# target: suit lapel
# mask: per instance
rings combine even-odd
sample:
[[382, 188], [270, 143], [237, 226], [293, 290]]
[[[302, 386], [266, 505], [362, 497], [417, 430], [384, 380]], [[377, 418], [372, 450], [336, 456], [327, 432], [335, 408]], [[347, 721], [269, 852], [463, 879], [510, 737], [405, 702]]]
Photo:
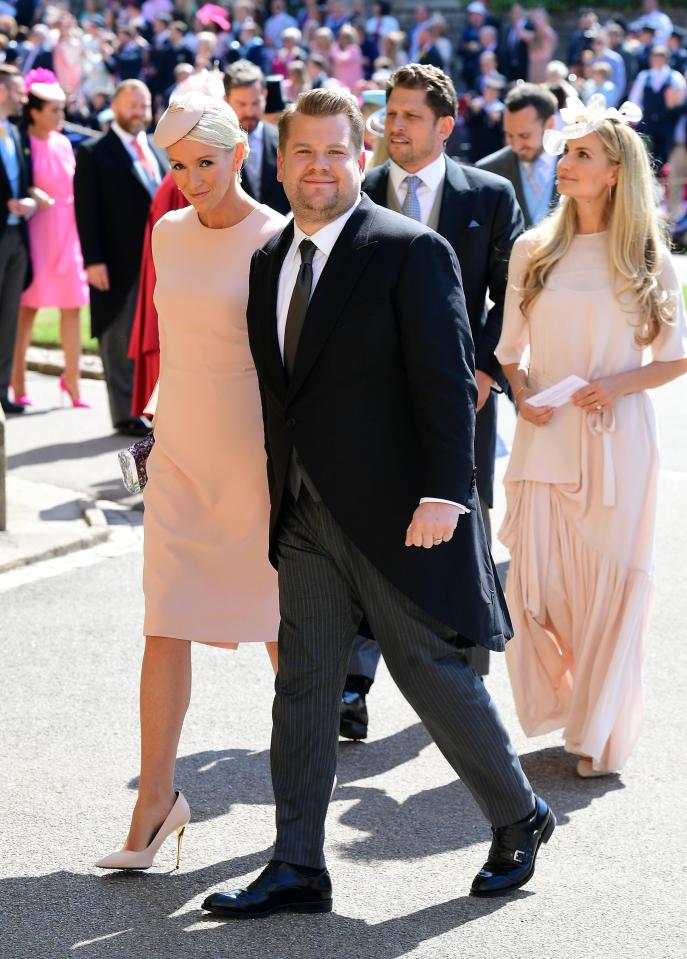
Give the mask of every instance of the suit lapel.
[[519, 162], [515, 153], [512, 153], [510, 159], [511, 167], [511, 171], [508, 177], [512, 182], [515, 192], [517, 201], [522, 211], [526, 227], [530, 228], [532, 225], [530, 214], [524, 192]]
[[446, 174], [445, 178], [437, 231], [442, 236], [446, 238], [459, 236], [462, 230], [468, 229], [475, 194], [471, 189], [460, 165], [446, 158]]
[[280, 351], [278, 337], [277, 306], [279, 278], [284, 260], [293, 240], [293, 219], [286, 226], [270, 251], [259, 250], [263, 272], [264, 288], [261, 299], [263, 307], [259, 312], [258, 322], [260, 331], [259, 340], [264, 350], [263, 357], [265, 378], [270, 382], [275, 392], [282, 397], [286, 394], [287, 379]]
[[157, 163], [159, 169], [160, 179], [161, 181], [169, 170], [169, 165], [167, 161], [166, 154], [157, 147], [151, 137], [147, 135], [147, 143]]
[[296, 356], [294, 370], [289, 384], [287, 397], [293, 396], [302, 385], [326, 343], [376, 246], [376, 241], [369, 242], [369, 232], [375, 216], [375, 206], [364, 195], [360, 203], [345, 225], [329, 256], [309, 304]]
[[389, 175], [390, 165], [388, 161], [380, 167], [373, 168], [363, 182], [363, 189], [373, 202], [381, 206], [387, 206], [387, 192], [389, 180]]
[[271, 187], [275, 182], [277, 173], [276, 160], [276, 137], [266, 122], [263, 126], [263, 150], [261, 168], [260, 196], [263, 198], [268, 195]]
[[155, 189], [138, 165], [134, 163], [133, 159], [117, 134], [113, 131], [109, 131], [106, 135], [108, 139], [108, 145], [112, 152], [131, 174], [134, 179], [146, 192], [150, 196], [154, 195]]

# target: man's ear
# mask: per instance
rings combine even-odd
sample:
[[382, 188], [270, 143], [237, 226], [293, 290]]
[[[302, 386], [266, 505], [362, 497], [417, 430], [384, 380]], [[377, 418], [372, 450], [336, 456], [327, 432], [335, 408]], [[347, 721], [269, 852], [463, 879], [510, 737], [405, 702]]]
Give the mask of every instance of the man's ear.
[[278, 182], [283, 182], [283, 155], [279, 146], [277, 149], [277, 178]]
[[455, 118], [448, 116], [444, 116], [439, 119], [439, 130], [444, 143], [448, 140], [455, 126]]

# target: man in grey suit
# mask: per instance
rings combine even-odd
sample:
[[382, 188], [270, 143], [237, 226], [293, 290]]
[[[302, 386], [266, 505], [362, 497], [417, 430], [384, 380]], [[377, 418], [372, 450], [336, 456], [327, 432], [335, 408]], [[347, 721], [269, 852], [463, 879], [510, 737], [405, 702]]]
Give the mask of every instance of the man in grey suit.
[[433, 230], [361, 197], [364, 121], [350, 95], [324, 88], [301, 95], [280, 120], [279, 173], [295, 217], [252, 258], [247, 316], [249, 338], [262, 397], [271, 503], [270, 556], [279, 573], [281, 621], [271, 757], [278, 829], [273, 859], [247, 889], [209, 895], [202, 908], [227, 918], [263, 917], [277, 910], [326, 913], [332, 909], [331, 884], [324, 860], [324, 826], [336, 769], [339, 704], [353, 641], [363, 617], [368, 620], [394, 679], [492, 825], [493, 841], [487, 862], [472, 883], [473, 896], [504, 895], [530, 880], [540, 844], [552, 834], [556, 818], [542, 799], [534, 796], [489, 694], [462, 652], [467, 640], [501, 651], [513, 631], [486, 541], [476, 490], [474, 463], [475, 378], [473, 345], [457, 261], [451, 246]]
[[527, 229], [538, 224], [558, 202], [558, 195], [555, 184], [556, 160], [543, 150], [543, 137], [545, 129], [555, 126], [555, 117], [558, 107], [555, 97], [547, 90], [535, 84], [524, 83], [514, 87], [505, 99], [504, 124], [507, 145], [502, 149], [480, 160], [476, 165], [480, 169], [486, 170], [504, 177], [512, 183]]

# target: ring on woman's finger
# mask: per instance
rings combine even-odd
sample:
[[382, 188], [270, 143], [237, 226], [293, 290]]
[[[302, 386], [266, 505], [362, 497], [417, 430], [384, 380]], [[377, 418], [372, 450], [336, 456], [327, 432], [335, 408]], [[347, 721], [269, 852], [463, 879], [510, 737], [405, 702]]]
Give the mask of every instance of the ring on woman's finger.
[[602, 404], [597, 402], [595, 405], [595, 409], [598, 411], [600, 411], [603, 409], [603, 405]]

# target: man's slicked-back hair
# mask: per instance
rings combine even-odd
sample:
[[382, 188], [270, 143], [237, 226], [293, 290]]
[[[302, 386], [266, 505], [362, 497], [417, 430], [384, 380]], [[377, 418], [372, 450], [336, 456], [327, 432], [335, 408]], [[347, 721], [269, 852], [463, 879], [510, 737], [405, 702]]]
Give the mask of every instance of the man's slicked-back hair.
[[425, 91], [427, 104], [433, 112], [437, 120], [445, 116], [456, 117], [457, 107], [457, 98], [454, 85], [450, 77], [443, 71], [436, 66], [411, 63], [397, 69], [387, 81], [386, 90], [387, 103], [393, 90], [397, 87], [405, 89], [420, 89]]
[[507, 111], [513, 113], [532, 106], [535, 110], [540, 120], [545, 122], [557, 112], [558, 104], [554, 95], [547, 89], [536, 84], [528, 83], [521, 83], [512, 88], [504, 100], [504, 105]]
[[328, 116], [345, 115], [349, 121], [351, 129], [351, 137], [354, 149], [358, 155], [362, 152], [364, 141], [364, 119], [355, 99], [351, 94], [333, 89], [321, 88], [301, 93], [295, 103], [289, 105], [283, 113], [279, 121], [279, 147], [283, 154], [288, 139], [290, 126], [293, 117], [297, 114], [308, 116]]
[[266, 85], [264, 73], [258, 66], [250, 61], [243, 59], [233, 63], [226, 68], [224, 74], [223, 79], [225, 95], [228, 95], [232, 89], [252, 86], [258, 82], [263, 90]]

